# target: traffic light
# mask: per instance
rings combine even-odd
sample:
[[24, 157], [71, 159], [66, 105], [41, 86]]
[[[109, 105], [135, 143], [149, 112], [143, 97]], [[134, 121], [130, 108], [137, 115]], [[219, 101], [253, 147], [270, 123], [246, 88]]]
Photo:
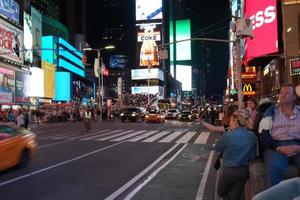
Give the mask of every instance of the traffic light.
[[82, 59], [82, 63], [85, 67], [87, 64], [87, 56], [83, 54]]

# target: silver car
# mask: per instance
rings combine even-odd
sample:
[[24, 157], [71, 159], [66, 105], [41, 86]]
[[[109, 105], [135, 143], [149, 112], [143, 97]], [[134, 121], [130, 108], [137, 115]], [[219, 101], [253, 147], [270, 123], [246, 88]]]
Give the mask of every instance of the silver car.
[[165, 117], [168, 119], [177, 119], [177, 118], [179, 114], [180, 113], [178, 109], [169, 109], [166, 113]]

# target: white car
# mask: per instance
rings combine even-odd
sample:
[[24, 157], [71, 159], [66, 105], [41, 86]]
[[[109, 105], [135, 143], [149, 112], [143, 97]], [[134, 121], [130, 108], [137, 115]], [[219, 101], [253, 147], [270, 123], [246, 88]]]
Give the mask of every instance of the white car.
[[180, 113], [178, 109], [169, 109], [166, 113], [165, 117], [168, 119], [177, 119], [177, 118], [179, 114]]

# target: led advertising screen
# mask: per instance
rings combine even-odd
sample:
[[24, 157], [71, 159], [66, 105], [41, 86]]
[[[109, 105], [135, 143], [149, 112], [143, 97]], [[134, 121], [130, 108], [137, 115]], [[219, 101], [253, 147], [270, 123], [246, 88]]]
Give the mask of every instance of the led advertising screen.
[[44, 97], [47, 98], [54, 98], [55, 92], [55, 65], [47, 62], [46, 61], [42, 61], [42, 68], [44, 71]]
[[245, 60], [246, 62], [256, 57], [262, 56], [267, 54], [276, 53], [278, 52], [278, 36], [277, 13], [277, 0], [266, 0], [262, 1], [258, 0], [247, 0], [245, 3], [245, 17], [251, 19], [253, 28], [253, 33], [254, 39], [247, 38], [245, 46]]
[[31, 74], [29, 80], [30, 89], [29, 90], [29, 96], [32, 97], [44, 97], [44, 73], [42, 69], [36, 67], [32, 67], [31, 69], [30, 67]]
[[[188, 19], [186, 20], [180, 20], [176, 21], [176, 41], [184, 40], [186, 39], [190, 39], [191, 37], [191, 29], [190, 20]], [[180, 42], [176, 43], [176, 59], [177, 61], [186, 60], [191, 60], [191, 42], [190, 40], [188, 41]]]
[[38, 11], [33, 7], [31, 7], [32, 24], [33, 42], [33, 64], [38, 67], [41, 66], [41, 57], [42, 51], [40, 50], [42, 47], [41, 43], [42, 41], [42, 16], [40, 12]]
[[32, 63], [33, 61], [33, 54], [32, 50], [33, 44], [32, 25], [31, 16], [25, 12], [24, 13], [24, 38], [27, 38], [24, 41], [24, 50], [25, 48], [24, 55], [24, 62], [27, 63]]
[[14, 101], [15, 85], [15, 74], [13, 70], [5, 69], [7, 68], [1, 68], [0, 66], [0, 103], [11, 103]]
[[136, 26], [137, 30], [137, 56], [138, 60], [137, 62], [137, 66], [144, 67], [144, 68], [149, 66], [147, 65], [150, 65], [150, 67], [159, 65], [158, 48], [159, 45], [161, 45], [161, 34], [162, 24], [160, 23], [145, 23], [141, 24], [137, 24]]
[[135, 69], [131, 70], [131, 79], [134, 80], [144, 80], [149, 78], [150, 79], [158, 79], [164, 81], [164, 75], [162, 70], [157, 68], [151, 68], [148, 72], [148, 69]]
[[20, 23], [19, 18], [19, 13], [20, 7], [18, 3], [16, 1], [12, 0], [0, 0], [0, 15], [4, 17], [5, 18], [9, 19], [19, 24]]
[[110, 67], [113, 68], [117, 68], [124, 69], [126, 66], [128, 62], [128, 57], [125, 55], [112, 55], [110, 58]]
[[148, 90], [149, 92], [149, 94], [153, 94], [154, 95], [158, 94], [161, 98], [162, 97], [164, 96], [163, 87], [159, 86], [149, 86], [149, 89], [148, 88], [148, 87], [145, 87], [141, 86], [139, 87], [133, 87], [131, 88], [132, 94], [148, 94]]
[[21, 72], [16, 71], [15, 74], [15, 101], [19, 103], [23, 103], [30, 102], [29, 95], [29, 79], [30, 75], [29, 74], [25, 74]]
[[71, 76], [69, 72], [55, 72], [55, 100], [62, 101], [69, 101], [71, 98]]
[[19, 50], [23, 49], [23, 33], [21, 30], [14, 26], [10, 24], [4, 20], [0, 18], [0, 56], [18, 63], [24, 64], [24, 55], [22, 51]]
[[176, 65], [176, 79], [182, 83], [182, 91], [191, 91], [192, 89], [192, 68], [191, 66], [183, 65]]
[[162, 19], [163, 15], [162, 14], [162, 0], [154, 0], [148, 1], [150, 0], [136, 0], [136, 21], [145, 20], [149, 20]]

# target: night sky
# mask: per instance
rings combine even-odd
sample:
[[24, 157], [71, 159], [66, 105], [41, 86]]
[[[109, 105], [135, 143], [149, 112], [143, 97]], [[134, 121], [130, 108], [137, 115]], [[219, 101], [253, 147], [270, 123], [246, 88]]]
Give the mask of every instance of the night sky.
[[[88, 12], [87, 20], [88, 22], [87, 39], [88, 43], [95, 47], [101, 47], [113, 43], [118, 43], [116, 51], [118, 53], [127, 53], [129, 56], [129, 65], [134, 67], [135, 63], [134, 57], [135, 53], [135, 46], [134, 48], [136, 38], [135, 33], [135, 4], [134, 0], [87, 0]], [[192, 37], [199, 37], [223, 39], [228, 39], [230, 10], [229, 9], [229, 1], [207, 1], [185, 0], [186, 9], [184, 11], [191, 19], [191, 31]], [[192, 64], [199, 72], [206, 75], [208, 89], [206, 91], [208, 95], [218, 94], [222, 95], [226, 85], [226, 73], [228, 68], [229, 52], [229, 45], [225, 43], [205, 42], [196, 41], [192, 43]], [[103, 31], [108, 28], [118, 29], [112, 38], [103, 41], [102, 37], [110, 33]], [[111, 4], [117, 5], [115, 7], [111, 8], [104, 6]], [[176, 0], [180, 2], [184, 0]], [[119, 30], [121, 34], [117, 34]]]

